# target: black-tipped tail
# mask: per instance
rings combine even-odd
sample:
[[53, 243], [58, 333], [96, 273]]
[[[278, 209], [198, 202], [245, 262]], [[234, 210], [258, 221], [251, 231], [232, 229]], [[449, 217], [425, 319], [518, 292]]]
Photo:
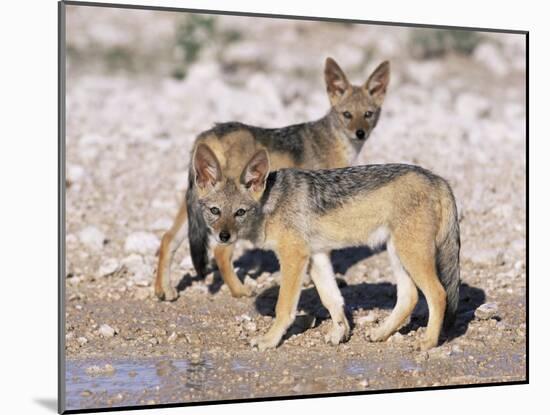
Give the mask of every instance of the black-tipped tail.
[[199, 277], [204, 278], [206, 274], [208, 262], [208, 254], [209, 232], [193, 192], [192, 185], [190, 179], [190, 185], [186, 194], [186, 200], [188, 216], [188, 237], [190, 245], [190, 253], [194, 267]]
[[454, 324], [459, 302], [460, 276], [460, 265], [459, 261], [460, 255], [460, 233], [455, 201], [451, 194], [450, 204], [446, 210], [447, 216], [443, 221], [446, 221], [445, 227], [447, 231], [442, 241], [437, 247], [437, 269], [440, 280], [447, 294], [447, 303], [444, 321], [444, 328], [448, 331]]

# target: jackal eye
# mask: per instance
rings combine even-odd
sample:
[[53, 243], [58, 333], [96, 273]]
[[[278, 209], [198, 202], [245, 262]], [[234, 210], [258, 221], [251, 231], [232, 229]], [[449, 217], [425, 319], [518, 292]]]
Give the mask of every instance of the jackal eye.
[[351, 119], [352, 118], [352, 114], [348, 111], [344, 111], [346, 112], [343, 112], [343, 116], [348, 119]]
[[215, 215], [220, 215], [220, 209], [216, 207], [212, 207], [211, 209], [210, 207], [210, 212]]
[[247, 212], [243, 209], [241, 208], [237, 210], [235, 214], [235, 216], [242, 216]]
[[365, 118], [371, 118], [373, 114], [373, 112], [371, 111], [366, 111], [364, 115]]

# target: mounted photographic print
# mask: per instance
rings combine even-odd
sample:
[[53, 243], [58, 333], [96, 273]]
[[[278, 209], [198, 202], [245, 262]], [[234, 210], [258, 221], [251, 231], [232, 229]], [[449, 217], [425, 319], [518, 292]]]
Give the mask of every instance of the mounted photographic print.
[[289, 16], [276, 16], [66, 1], [59, 3], [60, 167], [60, 333], [59, 412], [177, 406], [192, 404], [299, 398], [527, 382], [527, 58], [527, 32]]

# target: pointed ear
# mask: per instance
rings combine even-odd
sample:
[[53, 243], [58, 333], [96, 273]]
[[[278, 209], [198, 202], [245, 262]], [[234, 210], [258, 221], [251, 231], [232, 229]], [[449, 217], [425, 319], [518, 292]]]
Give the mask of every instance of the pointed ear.
[[241, 184], [243, 185], [257, 196], [261, 196], [265, 188], [266, 181], [270, 168], [270, 164], [267, 150], [263, 149], [255, 153], [244, 169], [240, 178]]
[[332, 58], [328, 57], [325, 62], [325, 67], [324, 74], [327, 91], [331, 105], [335, 105], [339, 103], [344, 95], [351, 90], [351, 85], [343, 71]]
[[221, 168], [217, 158], [210, 148], [206, 144], [200, 143], [195, 150], [193, 158], [193, 167], [195, 174], [195, 182], [202, 190], [206, 190], [215, 186], [222, 178]]
[[389, 83], [390, 77], [390, 65], [389, 61], [385, 61], [380, 64], [370, 76], [366, 83], [365, 83], [364, 87], [373, 98], [378, 106], [381, 106], [384, 100], [386, 93], [387, 87]]

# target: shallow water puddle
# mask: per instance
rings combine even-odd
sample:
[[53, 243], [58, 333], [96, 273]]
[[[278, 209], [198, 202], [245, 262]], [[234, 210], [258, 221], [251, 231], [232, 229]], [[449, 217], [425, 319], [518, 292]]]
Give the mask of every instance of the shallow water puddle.
[[[91, 359], [77, 362], [67, 361], [66, 377], [67, 381], [66, 396], [67, 409], [88, 408], [111, 406], [142, 405], [175, 402], [181, 402], [185, 392], [199, 391], [204, 388], [213, 386], [211, 378], [212, 366], [209, 361], [203, 360], [192, 362], [185, 360], [155, 359], [110, 360], [106, 369], [107, 362]], [[95, 372], [89, 368], [96, 368]]]

